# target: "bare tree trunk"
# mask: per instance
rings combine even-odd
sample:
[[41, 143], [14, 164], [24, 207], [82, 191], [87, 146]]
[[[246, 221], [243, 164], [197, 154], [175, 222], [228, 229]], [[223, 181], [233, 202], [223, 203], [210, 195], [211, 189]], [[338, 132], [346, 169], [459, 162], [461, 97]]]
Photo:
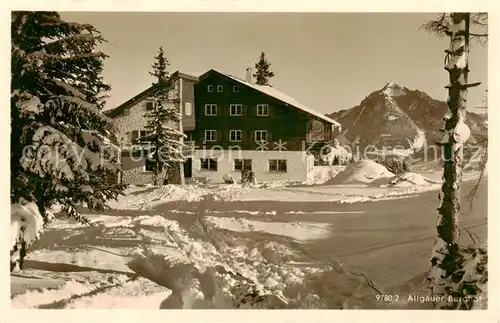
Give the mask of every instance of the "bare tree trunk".
[[155, 146], [155, 152], [154, 156], [155, 160], [155, 163], [153, 171], [153, 185], [156, 186], [158, 185], [159, 179], [158, 177], [160, 165], [162, 165], [162, 164], [159, 159], [160, 157], [158, 150], [159, 148], [158, 141]]
[[449, 285], [452, 284], [452, 276], [460, 266], [458, 218], [460, 210], [460, 187], [462, 178], [463, 156], [463, 146], [470, 136], [470, 130], [465, 123], [466, 110], [467, 88], [474, 85], [467, 84], [468, 76], [469, 33], [470, 13], [451, 13], [449, 35], [451, 39], [449, 49], [445, 51], [448, 59], [445, 68], [449, 72], [448, 99], [448, 111], [445, 117], [445, 128], [442, 130], [444, 134], [443, 139], [440, 143], [443, 147], [444, 159], [444, 166], [441, 205], [438, 209], [437, 231], [438, 235], [431, 257], [431, 269], [429, 280], [433, 296], [440, 301], [434, 302], [437, 308], [447, 308], [454, 307], [447, 298], [453, 288]]

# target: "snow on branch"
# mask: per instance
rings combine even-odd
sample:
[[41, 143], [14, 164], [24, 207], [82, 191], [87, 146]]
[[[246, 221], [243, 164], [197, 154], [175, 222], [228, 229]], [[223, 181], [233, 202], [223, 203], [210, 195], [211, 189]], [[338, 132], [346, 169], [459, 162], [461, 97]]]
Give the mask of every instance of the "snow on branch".
[[23, 154], [20, 160], [21, 166], [26, 170], [43, 177], [47, 175], [55, 178], [73, 180], [77, 177], [89, 181], [89, 171], [96, 171], [100, 168], [107, 168], [114, 169], [114, 166], [105, 164], [100, 153], [93, 152], [86, 148], [80, 146], [74, 142], [64, 134], [50, 126], [41, 126], [35, 133], [33, 137], [33, 143], [24, 149]]
[[67, 95], [59, 95], [49, 99], [45, 104], [46, 112], [52, 117], [58, 119], [67, 119], [70, 115], [72, 119], [76, 120], [81, 128], [92, 128], [90, 125], [97, 123], [101, 123], [103, 126], [111, 123], [110, 119], [99, 111], [95, 105], [75, 96]]
[[44, 221], [36, 204], [32, 202], [24, 205], [20, 203], [11, 204], [10, 254], [11, 272], [15, 267], [18, 263], [21, 270], [26, 252], [39, 238], [43, 230]]
[[99, 34], [99, 31], [95, 27], [90, 24], [71, 22], [67, 22], [61, 19], [59, 13], [53, 12], [41, 12], [40, 15], [41, 20], [40, 25], [43, 27], [52, 27], [47, 29], [57, 34], [65, 34], [72, 33], [76, 34], [81, 32], [86, 31], [90, 33], [94, 33]]
[[83, 100], [84, 98], [85, 100], [85, 95], [78, 90], [74, 87], [64, 82], [55, 79], [52, 81], [54, 84], [54, 85], [62, 89], [66, 93], [71, 96], [74, 96], [79, 98]]
[[105, 58], [109, 56], [100, 51], [96, 51], [98, 52], [93, 52], [77, 53], [63, 57], [62, 57], [58, 55], [51, 55], [47, 54], [47, 58], [55, 59], [58, 61], [62, 62], [73, 61], [90, 58]]
[[21, 93], [17, 92], [13, 92], [11, 96], [18, 96], [18, 100], [16, 100], [16, 105], [19, 109], [22, 114], [39, 113], [43, 110], [43, 105], [38, 97], [26, 92]]
[[51, 52], [58, 51], [66, 49], [68, 45], [76, 41], [81, 45], [80, 41], [92, 43], [104, 41], [103, 37], [99, 35], [97, 37], [91, 33], [83, 33], [81, 34], [75, 34], [53, 40], [47, 40], [45, 44], [42, 46], [46, 51]]
[[28, 247], [38, 239], [43, 228], [43, 219], [35, 203], [28, 203], [24, 205], [17, 203], [11, 205], [11, 248], [18, 243], [25, 241]]
[[86, 147], [90, 149], [95, 152], [100, 152], [103, 159], [102, 162], [111, 163], [117, 163], [119, 154], [121, 153], [121, 149], [117, 146], [112, 143], [109, 139], [97, 131], [93, 130], [81, 130], [81, 137]]

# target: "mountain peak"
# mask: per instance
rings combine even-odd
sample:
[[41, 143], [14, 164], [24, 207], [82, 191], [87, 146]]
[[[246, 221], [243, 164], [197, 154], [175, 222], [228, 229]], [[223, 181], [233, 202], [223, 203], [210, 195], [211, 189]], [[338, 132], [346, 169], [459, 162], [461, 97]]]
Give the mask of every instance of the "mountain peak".
[[383, 87], [381, 91], [386, 94], [390, 96], [400, 96], [406, 94], [405, 88], [400, 86], [394, 82], [390, 81], [391, 82], [386, 83], [384, 87]]
[[[358, 143], [362, 150], [367, 146], [384, 147], [392, 147], [400, 152], [404, 149], [407, 153], [417, 150], [426, 142], [428, 148], [434, 147], [435, 142], [442, 138], [442, 134], [439, 129], [443, 125], [442, 120], [448, 108], [447, 103], [443, 101], [433, 99], [428, 95], [418, 90], [411, 90], [394, 82], [388, 82], [382, 87], [372, 92], [362, 100], [359, 104], [348, 110], [344, 110], [328, 115], [328, 116], [342, 124], [343, 135], [348, 144], [352, 143], [360, 138]], [[488, 132], [487, 117], [476, 114], [467, 113], [466, 123], [471, 130], [471, 141], [474, 145], [482, 143], [487, 137]], [[439, 149], [433, 156], [432, 149], [425, 154], [429, 153], [426, 158], [439, 158]], [[418, 155], [421, 161], [426, 157]]]

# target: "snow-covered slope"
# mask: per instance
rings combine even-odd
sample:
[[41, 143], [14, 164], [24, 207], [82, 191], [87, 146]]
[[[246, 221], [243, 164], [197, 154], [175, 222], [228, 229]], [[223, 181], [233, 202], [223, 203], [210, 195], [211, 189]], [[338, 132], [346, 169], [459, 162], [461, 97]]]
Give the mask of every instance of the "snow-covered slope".
[[[340, 223], [350, 218], [373, 222], [372, 203], [361, 203], [345, 208], [329, 203], [333, 200], [350, 203], [397, 198], [428, 189], [427, 181], [417, 174], [407, 173], [392, 187], [368, 187], [375, 182], [352, 185], [302, 185], [277, 187], [225, 185], [206, 186], [197, 190], [187, 184], [174, 191], [170, 186], [161, 187], [129, 188], [125, 197], [104, 214], [85, 214], [93, 226], [78, 224], [58, 215], [28, 255], [24, 271], [11, 276], [11, 304], [12, 308], [66, 309], [75, 308], [102, 309], [249, 308], [312, 308], [316, 309], [361, 308], [403, 308], [429, 305], [414, 302], [408, 303], [377, 302], [375, 292], [358, 266], [358, 255], [350, 259], [348, 263], [336, 257], [322, 257], [324, 249], [341, 253], [355, 251], [345, 244], [333, 244], [329, 239], [346, 237]], [[369, 276], [381, 292], [388, 295], [401, 295], [400, 301], [407, 299], [404, 295], [426, 295], [425, 275], [407, 287], [398, 285], [414, 275], [413, 265], [396, 266], [386, 259], [396, 259], [389, 250], [390, 256], [371, 269]], [[384, 184], [395, 179], [383, 166], [370, 161], [352, 163], [343, 176], [350, 181], [361, 175], [368, 181], [384, 175]], [[376, 230], [365, 233], [355, 230], [351, 235], [368, 234], [372, 240], [378, 234], [379, 243], [386, 240], [386, 230]], [[400, 275], [393, 287], [372, 278], [371, 274], [386, 276]], [[325, 166], [321, 169], [333, 177], [339, 168]], [[364, 236], [357, 241], [359, 250], [364, 250], [366, 241]], [[422, 260], [426, 269], [428, 254], [424, 253]], [[407, 208], [407, 203], [396, 202], [395, 206]], [[412, 203], [424, 204], [427, 198]], [[413, 224], [407, 232], [415, 233]], [[390, 236], [391, 242], [402, 240]], [[416, 191], [407, 185], [418, 186]], [[410, 224], [403, 220], [404, 228]]]

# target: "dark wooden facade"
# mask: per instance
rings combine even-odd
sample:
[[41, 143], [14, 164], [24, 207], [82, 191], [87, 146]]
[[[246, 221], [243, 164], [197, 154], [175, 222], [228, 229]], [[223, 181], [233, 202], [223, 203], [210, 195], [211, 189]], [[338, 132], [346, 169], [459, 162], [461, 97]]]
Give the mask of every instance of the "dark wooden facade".
[[195, 114], [194, 85], [198, 80], [198, 78], [193, 76], [178, 72], [175, 72], [172, 76], [173, 79], [179, 79], [181, 83], [181, 99], [182, 105], [181, 109], [182, 119], [182, 124], [184, 132], [188, 132], [194, 130], [196, 125]]
[[[305, 112], [260, 91], [235, 80], [212, 69], [200, 77], [199, 82], [194, 85], [196, 127], [192, 133], [192, 138], [200, 148], [218, 146], [228, 150], [231, 146], [238, 146], [243, 150], [255, 150], [261, 147], [255, 140], [255, 130], [267, 130], [267, 150], [273, 150], [277, 148], [277, 143], [280, 139], [287, 151], [298, 151], [307, 149], [311, 131], [310, 122], [316, 118]], [[242, 142], [230, 142], [230, 130], [242, 130]], [[237, 116], [230, 115], [230, 104], [242, 104], [242, 116]], [[205, 142], [205, 130], [217, 130], [216, 142]], [[213, 116], [205, 114], [205, 104], [217, 104], [217, 114]], [[261, 104], [267, 104], [269, 112], [267, 116], [257, 116], [257, 106]], [[212, 85], [212, 93], [207, 89]], [[218, 91], [221, 85], [223, 91]]]

